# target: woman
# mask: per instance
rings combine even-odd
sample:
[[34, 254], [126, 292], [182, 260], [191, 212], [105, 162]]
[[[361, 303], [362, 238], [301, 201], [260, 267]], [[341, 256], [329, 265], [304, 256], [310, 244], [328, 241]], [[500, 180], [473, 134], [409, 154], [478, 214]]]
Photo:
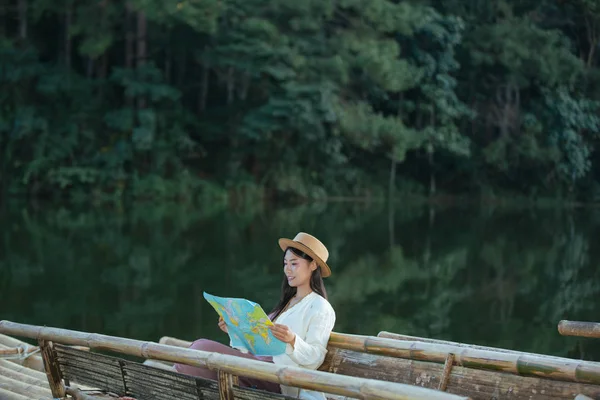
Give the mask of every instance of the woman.
[[[323, 279], [331, 275], [331, 271], [326, 262], [329, 254], [327, 249], [316, 237], [300, 231], [294, 239], [279, 239], [279, 245], [284, 253], [283, 262], [284, 276], [280, 301], [268, 315], [275, 324], [270, 330], [276, 338], [286, 343], [286, 354], [270, 357], [259, 357], [248, 354], [247, 349], [235, 349], [213, 341], [202, 339], [195, 341], [190, 348], [238, 356], [278, 364], [313, 369], [319, 368], [323, 361], [327, 351], [326, 346], [336, 318], [335, 313], [328, 301]], [[252, 387], [303, 399], [326, 399], [322, 393], [243, 377], [239, 377], [240, 386]], [[216, 380], [217, 373], [208, 369], [176, 364], [175, 369], [179, 372]], [[224, 321], [220, 318], [218, 326], [226, 333], [227, 329]]]

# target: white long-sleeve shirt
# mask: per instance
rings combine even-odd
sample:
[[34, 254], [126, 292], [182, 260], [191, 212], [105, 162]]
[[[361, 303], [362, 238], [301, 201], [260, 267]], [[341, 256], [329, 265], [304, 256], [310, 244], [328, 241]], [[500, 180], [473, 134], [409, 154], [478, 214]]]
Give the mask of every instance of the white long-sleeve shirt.
[[[285, 325], [296, 334], [294, 347], [287, 343], [286, 353], [273, 357], [273, 362], [278, 365], [287, 365], [316, 370], [322, 365], [327, 351], [327, 344], [335, 323], [336, 317], [335, 312], [328, 301], [316, 293], [312, 292], [295, 305], [278, 316], [275, 323]], [[282, 394], [306, 400], [324, 400], [325, 396], [323, 393], [281, 385]]]
[[[327, 351], [327, 344], [335, 323], [336, 317], [335, 312], [329, 302], [315, 292], [311, 292], [299, 302], [279, 315], [274, 322], [278, 324], [286, 325], [296, 336], [294, 347], [287, 343], [285, 354], [273, 356], [273, 362], [278, 365], [287, 365], [316, 370], [322, 365]], [[326, 400], [325, 395], [320, 392], [281, 385], [282, 394], [305, 400]], [[239, 348], [243, 352], [247, 352], [247, 349]]]

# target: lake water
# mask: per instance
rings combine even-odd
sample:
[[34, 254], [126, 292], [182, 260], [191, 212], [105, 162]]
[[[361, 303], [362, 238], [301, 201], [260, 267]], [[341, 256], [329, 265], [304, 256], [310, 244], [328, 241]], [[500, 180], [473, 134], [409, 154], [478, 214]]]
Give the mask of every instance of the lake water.
[[84, 207], [70, 208], [12, 203], [0, 212], [0, 319], [157, 341], [163, 334], [190, 340], [201, 336], [227, 343], [227, 338], [217, 327], [217, 315], [201, 295], [203, 291], [222, 296], [247, 298], [259, 302], [268, 312], [277, 300], [282, 276], [282, 255], [277, 244], [278, 237], [293, 237], [298, 230], [315, 234], [328, 246], [333, 275], [326, 280], [330, 301], [337, 312], [336, 332], [374, 335], [384, 330], [393, 332], [579, 358], [600, 360], [600, 341], [561, 337], [555, 328], [560, 319], [600, 321], [600, 245], [600, 209], [504, 209], [487, 206], [442, 207], [397, 205], [392, 211], [386, 204], [332, 203], [254, 211], [234, 211], [207, 207], [140, 205], [126, 209]]

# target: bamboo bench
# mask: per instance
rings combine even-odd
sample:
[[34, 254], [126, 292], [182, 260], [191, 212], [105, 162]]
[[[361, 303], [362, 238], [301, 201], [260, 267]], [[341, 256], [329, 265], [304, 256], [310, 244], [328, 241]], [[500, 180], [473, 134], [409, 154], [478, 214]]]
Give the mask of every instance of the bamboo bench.
[[[86, 394], [69, 391], [71, 383], [83, 384], [106, 393], [114, 393], [120, 396], [129, 396], [140, 400], [170, 398], [219, 400], [245, 399], [249, 400], [268, 399], [288, 399], [282, 395], [239, 387], [236, 383], [236, 376], [244, 376], [296, 387], [360, 399], [401, 400], [410, 399], [455, 400], [467, 398], [434, 390], [395, 383], [340, 375], [292, 367], [286, 367], [254, 360], [155, 343], [48, 327], [44, 327], [0, 321], [0, 333], [38, 340], [51, 392], [54, 398], [64, 398], [67, 393], [82, 397]], [[217, 382], [163, 370], [122, 358], [124, 355], [204, 367], [217, 371], [219, 378]], [[96, 353], [99, 351], [108, 351], [118, 353], [119, 357]], [[90, 352], [74, 348], [67, 345], [88, 347]]]
[[64, 345], [54, 344], [54, 350], [57, 363], [60, 369], [60, 374], [66, 386], [73, 382], [91, 387], [100, 389], [99, 392], [104, 392], [141, 399], [169, 400], [174, 399], [219, 399], [224, 387], [228, 387], [228, 395], [232, 398], [244, 400], [277, 399], [287, 400], [292, 398], [276, 394], [258, 390], [236, 386], [234, 378], [228, 383], [228, 376], [221, 374], [219, 382], [205, 379], [197, 378], [171, 371], [167, 371], [144, 365], [140, 363], [102, 354], [74, 349]]
[[[582, 361], [495, 348], [400, 335], [381, 331], [377, 337], [332, 333], [328, 345], [328, 354], [319, 370], [331, 373], [413, 385], [452, 393], [476, 399], [574, 399], [579, 393], [600, 400], [600, 363]], [[169, 337], [164, 337], [158, 342], [187, 348], [191, 342]]]
[[[372, 355], [361, 362], [363, 370], [366, 363], [373, 362], [371, 368], [379, 373], [362, 373], [359, 368], [343, 366], [340, 372], [396, 382], [418, 384], [424, 387], [437, 387], [447, 371], [452, 371], [446, 387], [449, 392], [477, 399], [582, 399], [588, 397], [592, 399], [600, 400], [600, 363], [504, 349], [404, 335], [382, 331], [375, 337], [356, 337], [352, 340], [333, 337], [330, 343], [332, 350], [330, 365], [335, 365], [338, 359], [346, 357], [355, 358], [357, 352]], [[381, 354], [388, 358], [377, 358]], [[398, 371], [395, 375], [387, 371]]]

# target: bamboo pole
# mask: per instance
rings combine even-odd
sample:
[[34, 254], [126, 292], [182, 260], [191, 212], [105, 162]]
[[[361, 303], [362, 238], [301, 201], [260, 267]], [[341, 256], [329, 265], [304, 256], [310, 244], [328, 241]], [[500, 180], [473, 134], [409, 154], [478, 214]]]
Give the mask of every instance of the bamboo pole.
[[[21, 347], [27, 352], [31, 352], [39, 348], [38, 346], [35, 346], [7, 335], [0, 334], [0, 345], [3, 345], [9, 348], [14, 348]], [[84, 346], [69, 346], [72, 348], [85, 351], [89, 351], [89, 348]], [[42, 357], [38, 355], [40, 358]]]
[[234, 376], [228, 373], [222, 371], [218, 371], [218, 376], [219, 396], [220, 400], [235, 400], [233, 388], [234, 384]]
[[65, 397], [65, 386], [62, 379], [62, 376], [54, 348], [52, 342], [43, 339], [39, 339], [39, 346], [42, 351], [42, 357], [51, 392], [52, 392], [53, 398], [61, 398]]
[[11, 349], [1, 349], [0, 352], [0, 358], [4, 356], [16, 355], [23, 354], [23, 352], [24, 352], [22, 348], [15, 348]]
[[24, 347], [26, 351], [27, 350], [31, 347], [37, 347], [30, 344], [11, 337], [6, 335], [0, 334], [0, 344], [4, 345], [4, 346], [12, 348], [17, 347]]
[[41, 397], [47, 398], [52, 396], [51, 391], [47, 388], [38, 387], [38, 386], [25, 383], [19, 381], [2, 375], [0, 375], [0, 386], [7, 390], [26, 396], [31, 398], [34, 397], [40, 398]]
[[448, 383], [451, 373], [454, 362], [454, 354], [450, 353], [449, 353], [446, 359], [441, 379], [439, 385], [438, 390], [442, 391], [446, 391]]
[[[25, 342], [16, 339], [6, 335], [0, 334], [0, 349], [5, 350], [19, 347], [23, 348], [26, 353], [30, 353], [34, 351], [38, 348]], [[36, 353], [31, 355], [24, 359], [11, 359], [10, 361], [42, 372], [44, 371], [42, 359], [40, 353]]]
[[556, 380], [596, 384], [600, 384], [600, 363], [594, 362], [555, 357], [540, 357], [534, 354], [505, 352], [499, 352], [434, 343], [395, 340], [386, 338], [352, 335], [332, 335], [328, 345], [332, 347], [362, 352], [416, 360], [434, 362], [443, 364], [449, 352], [455, 354], [455, 363], [464, 367], [505, 372], [523, 376], [536, 376]]
[[5, 400], [28, 400], [30, 399], [26, 396], [10, 391], [2, 387], [1, 383], [0, 386], [0, 399]]
[[475, 349], [495, 352], [525, 355], [532, 355], [544, 358], [556, 358], [558, 357], [542, 354], [525, 352], [508, 349], [493, 347], [470, 344], [436, 339], [412, 336], [388, 332], [386, 331], [380, 331], [377, 337], [389, 339], [430, 343], [448, 345], [463, 348]]
[[0, 376], [3, 376], [20, 381], [21, 382], [33, 385], [38, 386], [42, 388], [48, 388], [48, 384], [47, 380], [43, 380], [33, 376], [20, 372], [14, 370], [0, 365]]
[[173, 364], [174, 363], [165, 363], [160, 361], [154, 360], [144, 360], [143, 364], [151, 367], [163, 370], [172, 371], [174, 371]]
[[46, 376], [44, 372], [39, 371], [23, 366], [19, 364], [0, 359], [0, 367], [13, 370], [13, 371], [17, 372], [33, 377], [37, 379], [41, 379], [45, 380]]
[[0, 367], [14, 371], [37, 379], [46, 380], [46, 376], [45, 372], [43, 372], [26, 367], [16, 363], [9, 362], [8, 360], [4, 360], [0, 359]]
[[588, 322], [577, 321], [561, 320], [558, 325], [558, 330], [561, 335], [566, 336], [573, 336], [593, 338], [600, 338], [600, 323]]
[[[378, 337], [332, 333], [327, 347], [345, 349], [365, 353], [445, 364], [448, 354], [455, 354], [454, 364], [472, 368], [496, 371], [501, 371], [522, 376], [534, 376], [557, 380], [581, 383], [600, 384], [600, 363], [549, 356], [541, 356], [531, 353], [511, 351], [498, 351], [486, 350], [468, 345], [462, 346], [433, 342], [424, 342], [408, 340], [400, 340]], [[166, 336], [160, 339], [161, 343], [183, 347], [189, 347], [191, 342]]]
[[[40, 371], [43, 371], [43, 363], [40, 354], [36, 353], [30, 355], [16, 358], [12, 356], [0, 358], [16, 364]], [[12, 349], [4, 345], [0, 344], [0, 350], [7, 350]]]
[[65, 344], [86, 346], [92, 349], [108, 350], [144, 358], [159, 359], [226, 372], [238, 376], [244, 376], [295, 387], [363, 399], [449, 399], [466, 399], [464, 397], [414, 386], [390, 382], [339, 375], [290, 366], [279, 366], [275, 364], [228, 355], [201, 351], [136, 340], [48, 327], [35, 326], [4, 321], [0, 321], [0, 332], [7, 334], [40, 340], [41, 339]]
[[191, 346], [192, 342], [168, 336], [164, 336], [160, 338], [159, 343], [178, 347], [189, 348], [187, 347]]

